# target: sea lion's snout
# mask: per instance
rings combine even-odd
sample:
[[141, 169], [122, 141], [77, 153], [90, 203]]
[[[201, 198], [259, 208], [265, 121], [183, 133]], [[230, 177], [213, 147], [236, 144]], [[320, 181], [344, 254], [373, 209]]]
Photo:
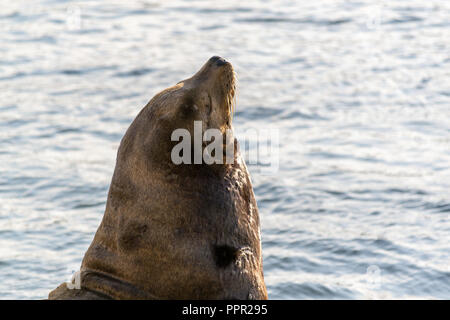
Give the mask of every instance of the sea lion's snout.
[[223, 58], [218, 56], [214, 56], [209, 59], [209, 61], [210, 63], [217, 66], [222, 66], [230, 63]]
[[198, 107], [199, 112], [190, 114], [200, 116], [201, 120], [204, 120], [208, 128], [216, 128], [222, 131], [227, 127], [230, 127], [231, 118], [234, 111], [236, 87], [235, 73], [231, 63], [220, 56], [214, 56], [209, 59], [206, 62], [198, 72], [190, 78], [183, 81], [183, 86], [179, 86], [180, 92], [186, 92], [194, 100], [194, 104]]
[[219, 56], [212, 56], [203, 66], [191, 79], [199, 79], [203, 80], [211, 81], [211, 78], [219, 78], [223, 75], [234, 76], [234, 70], [232, 65], [230, 62]]

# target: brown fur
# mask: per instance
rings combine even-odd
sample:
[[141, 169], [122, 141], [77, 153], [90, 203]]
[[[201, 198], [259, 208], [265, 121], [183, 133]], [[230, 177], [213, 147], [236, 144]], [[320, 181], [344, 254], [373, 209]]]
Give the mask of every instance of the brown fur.
[[138, 115], [127, 131], [118, 150], [117, 161], [108, 196], [105, 214], [92, 243], [86, 253], [81, 266], [81, 278], [82, 290], [69, 290], [63, 284], [50, 294], [49, 299], [111, 298], [116, 299], [267, 299], [267, 294], [263, 274], [258, 210], [247, 169], [235, 143], [235, 155], [234, 164], [173, 164], [170, 158], [172, 147], [179, 142], [171, 142], [170, 135], [175, 128], [186, 128], [193, 134], [193, 120], [202, 120], [205, 128], [218, 128], [224, 133], [226, 129], [231, 129], [231, 112], [235, 88], [233, 67], [228, 63], [216, 64], [218, 57], [213, 57], [193, 77], [163, 91], [155, 96]]

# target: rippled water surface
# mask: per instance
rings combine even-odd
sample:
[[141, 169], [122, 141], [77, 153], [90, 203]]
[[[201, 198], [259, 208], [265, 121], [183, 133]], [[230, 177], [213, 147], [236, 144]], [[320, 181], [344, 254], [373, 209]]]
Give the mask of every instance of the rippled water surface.
[[248, 129], [273, 127], [279, 130], [279, 169], [271, 175], [261, 173], [260, 166], [249, 166], [261, 215], [265, 278], [270, 299], [450, 298], [450, 1], [222, 1], [217, 7], [206, 1], [50, 1], [2, 1], [0, 12], [0, 299], [40, 299], [77, 269], [102, 217], [119, 141], [129, 124], [151, 97], [160, 90], [190, 76], [211, 56], [220, 55], [233, 62], [239, 78], [238, 104], [233, 123], [238, 133]]

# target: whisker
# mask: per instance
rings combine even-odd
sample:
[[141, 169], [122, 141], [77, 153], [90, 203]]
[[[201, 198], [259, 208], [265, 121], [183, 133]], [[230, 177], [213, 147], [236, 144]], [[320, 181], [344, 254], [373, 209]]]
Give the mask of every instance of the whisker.
[[233, 69], [232, 89], [232, 100], [233, 98], [232, 105], [232, 110], [231, 119], [233, 119], [234, 115], [237, 105], [237, 87], [238, 79], [236, 71]]

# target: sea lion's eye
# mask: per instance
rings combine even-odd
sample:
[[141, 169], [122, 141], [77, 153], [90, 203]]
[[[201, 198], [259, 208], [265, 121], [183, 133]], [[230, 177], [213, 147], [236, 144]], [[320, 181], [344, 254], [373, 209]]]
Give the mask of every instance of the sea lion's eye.
[[210, 114], [212, 110], [211, 105], [212, 104], [207, 104], [205, 105], [206, 113], [209, 115]]
[[206, 103], [205, 108], [208, 115], [210, 115], [212, 110], [212, 99], [210, 95], [208, 93], [209, 103]]
[[198, 110], [198, 106], [196, 104], [190, 103], [186, 103], [182, 105], [180, 109], [182, 117], [188, 118], [186, 117], [191, 117], [195, 114], [196, 114]]

